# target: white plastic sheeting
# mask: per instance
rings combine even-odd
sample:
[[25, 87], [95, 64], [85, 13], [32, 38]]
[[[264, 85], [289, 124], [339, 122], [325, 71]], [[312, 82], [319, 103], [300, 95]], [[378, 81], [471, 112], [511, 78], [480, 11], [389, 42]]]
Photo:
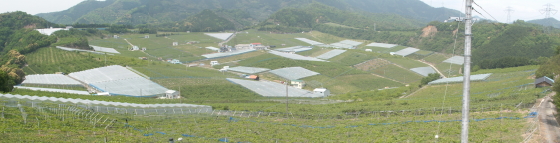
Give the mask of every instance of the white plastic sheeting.
[[289, 67], [287, 68], [278, 69], [274, 70], [270, 71], [270, 72], [286, 79], [293, 80], [295, 80], [311, 76], [318, 75], [319, 73], [313, 71], [300, 67]]
[[91, 83], [92, 86], [99, 89], [104, 92], [108, 92], [112, 95], [136, 96], [144, 97], [152, 97], [156, 95], [161, 95], [165, 93], [165, 92], [169, 90], [147, 79], [143, 78], [134, 78], [130, 79], [127, 79], [107, 81], [105, 82]]
[[427, 77], [429, 74], [436, 73], [436, 71], [431, 67], [417, 67], [419, 68], [415, 68], [409, 69], [423, 76]]
[[[227, 78], [227, 80], [240, 85], [253, 91], [256, 93], [261, 95], [265, 97], [286, 97], [286, 85], [281, 84], [276, 82], [264, 81], [257, 81], [245, 80], [239, 79]], [[309, 97], [313, 98], [318, 97], [324, 97], [324, 95], [322, 94], [317, 94], [311, 91], [300, 89], [290, 86], [288, 88], [288, 97]]]
[[388, 48], [392, 48], [396, 46], [399, 46], [394, 44], [379, 43], [372, 43], [365, 46], [373, 47], [377, 47]]
[[321, 55], [317, 56], [317, 58], [322, 59], [328, 60], [329, 59], [339, 55], [347, 51], [345, 50], [333, 49], [335, 50], [332, 50], [328, 52]]
[[209, 59], [219, 58], [223, 57], [227, 57], [236, 55], [243, 54], [251, 52], [256, 51], [255, 49], [250, 49], [246, 50], [238, 50], [231, 52], [216, 53], [201, 55]]
[[44, 101], [63, 102], [67, 102], [77, 104], [99, 105], [113, 106], [117, 106], [138, 107], [144, 108], [173, 107], [188, 107], [207, 108], [213, 108], [210, 106], [205, 105], [183, 104], [138, 104], [132, 103], [114, 102], [104, 101], [92, 100], [76, 99], [58, 98], [54, 97], [36, 96], [22, 95], [0, 94], [0, 97], [7, 98], [19, 99], [34, 100]]
[[443, 62], [455, 64], [459, 65], [463, 65], [464, 63], [464, 57], [462, 56], [456, 56], [452, 57], [443, 61]]
[[293, 46], [295, 47], [291, 47], [285, 48], [275, 49], [276, 51], [287, 52], [298, 52], [307, 51], [312, 49], [312, 47], [308, 46]]
[[359, 45], [363, 43], [364, 42], [360, 42], [349, 40], [344, 40], [339, 42], [331, 44], [330, 45], [336, 48], [347, 48], [349, 49], [354, 48]]
[[97, 46], [89, 45], [94, 48], [95, 51], [110, 53], [119, 54], [121, 53], [119, 52], [113, 48], [109, 48]]
[[21, 83], [24, 84], [36, 84], [55, 85], [81, 85], [81, 83], [71, 78], [61, 74], [42, 74], [38, 75], [29, 75], [25, 76], [25, 80]]
[[124, 67], [117, 65], [111, 65], [113, 66], [109, 66], [98, 68], [92, 69], [78, 72], [70, 73], [69, 76], [89, 84], [90, 83], [102, 82], [106, 81], [117, 80], [135, 78], [142, 78], [142, 77]]
[[32, 87], [18, 86], [14, 86], [14, 88], [25, 89], [27, 89], [35, 91], [42, 91], [49, 92], [66, 93], [72, 94], [87, 95], [91, 95], [86, 91], [71, 90], [59, 89], [43, 88]]
[[298, 60], [315, 61], [320, 61], [325, 62], [325, 60], [320, 59], [312, 57], [308, 57], [296, 54], [294, 54], [286, 53], [272, 50], [270, 51], [269, 52], [269, 53], [280, 56], [291, 59]]
[[251, 67], [237, 66], [239, 67], [234, 67], [227, 69], [229, 70], [239, 72], [245, 73], [252, 74], [268, 71], [271, 70], [266, 68], [261, 68]]
[[420, 50], [420, 49], [410, 47], [403, 49], [394, 53], [397, 55], [400, 55], [404, 57], [405, 56], [407, 56]]
[[204, 34], [218, 39], [225, 40], [226, 40], [231, 37], [234, 33], [204, 33]]
[[[436, 80], [429, 83], [427, 84], [439, 84], [452, 83], [456, 83], [463, 82], [463, 76], [458, 77], [446, 78]], [[470, 80], [473, 81], [482, 81], [487, 79], [491, 74], [490, 72], [489, 74], [485, 74], [471, 75]]]
[[204, 47], [207, 49], [215, 51], [220, 51], [220, 49], [215, 47]]
[[302, 41], [311, 45], [323, 45], [325, 44], [315, 41], [305, 38], [294, 38], [301, 41]]

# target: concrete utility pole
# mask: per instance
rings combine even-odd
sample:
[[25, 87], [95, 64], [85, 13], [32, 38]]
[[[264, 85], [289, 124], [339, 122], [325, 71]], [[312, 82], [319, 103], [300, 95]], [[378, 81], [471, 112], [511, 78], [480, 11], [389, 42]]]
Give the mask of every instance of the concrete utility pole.
[[472, 23], [473, 17], [472, 19], [472, 14], [473, 6], [472, 8], [473, 0], [466, 0], [465, 15], [466, 13], [465, 24], [465, 37], [464, 60], [464, 68], [463, 97], [462, 116], [461, 143], [468, 143], [469, 124], [470, 94], [470, 85], [471, 53]]
[[507, 19], [506, 23], [509, 23], [511, 18], [511, 12], [515, 11], [511, 8], [513, 7], [507, 7], [505, 11], [507, 12]]

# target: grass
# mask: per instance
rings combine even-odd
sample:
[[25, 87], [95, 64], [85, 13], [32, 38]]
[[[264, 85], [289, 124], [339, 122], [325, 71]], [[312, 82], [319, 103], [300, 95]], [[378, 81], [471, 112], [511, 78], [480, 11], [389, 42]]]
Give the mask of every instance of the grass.
[[317, 47], [316, 47], [311, 50], [300, 52], [297, 53], [297, 54], [305, 56], [316, 57], [328, 52], [332, 50], [332, 49]]
[[388, 78], [396, 80], [401, 82], [408, 83], [418, 82], [421, 78], [424, 78], [422, 76], [415, 73], [409, 70], [403, 69], [392, 64], [391, 64], [372, 70], [371, 72]]
[[435, 66], [435, 67], [439, 69], [439, 71], [440, 71], [448, 77], [462, 76], [463, 75], [458, 73], [463, 69], [463, 65], [459, 65], [447, 63], [442, 63]]
[[400, 46], [396, 46], [392, 48], [375, 47], [365, 47], [362, 49], [372, 49], [373, 52], [380, 53], [385, 53], [396, 52], [406, 48], [408, 47]]
[[[261, 43], [264, 45], [273, 45], [279, 48], [298, 46], [310, 46], [307, 43], [300, 41], [294, 38], [307, 38], [309, 39], [314, 37], [312, 37], [301, 33], [285, 34], [272, 34], [268, 32], [264, 31], [250, 30], [248, 30], [238, 33], [237, 36], [228, 42], [227, 45], [247, 44], [254, 43]], [[284, 44], [284, 46], [281, 45]]]
[[394, 57], [383, 58], [396, 64], [408, 69], [420, 67], [425, 67], [430, 66], [420, 62], [416, 61], [412, 59], [403, 57], [396, 56], [392, 56]]
[[341, 65], [350, 66], [354, 65], [373, 59], [377, 58], [376, 57], [373, 53], [358, 52], [354, 50], [351, 50], [329, 59], [329, 61], [333, 62], [337, 62], [343, 64]]
[[335, 23], [329, 23], [331, 22], [327, 23], [324, 24], [335, 27], [349, 28], [354, 29], [359, 29], [357, 28], [348, 26]]
[[23, 68], [26, 74], [53, 74], [56, 72], [63, 72], [67, 73], [79, 71], [103, 66], [104, 64], [102, 61], [94, 59], [94, 55], [88, 53], [72, 52], [66, 51], [51, 47], [39, 49], [25, 56], [29, 66]]
[[450, 57], [440, 53], [435, 53], [422, 59], [423, 60], [427, 62], [435, 64], [439, 64], [443, 62], [445, 60], [449, 58], [450, 58]]

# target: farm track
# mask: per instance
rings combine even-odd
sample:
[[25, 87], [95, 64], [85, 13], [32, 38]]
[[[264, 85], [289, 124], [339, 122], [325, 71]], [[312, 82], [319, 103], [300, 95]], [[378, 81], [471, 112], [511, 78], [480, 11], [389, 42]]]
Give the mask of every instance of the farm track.
[[443, 78], [447, 78], [440, 70], [439, 72], [439, 68], [438, 70], [433, 64], [420, 60], [416, 60], [420, 62], [421, 62], [430, 66], [434, 69], [437, 71], [435, 72], [438, 72]]
[[542, 128], [540, 130], [540, 134], [544, 136], [546, 142], [551, 143], [556, 143], [560, 142], [560, 127], [555, 117], [556, 112], [556, 108], [554, 104], [552, 102], [551, 96], [555, 96], [555, 92], [554, 92], [543, 98], [538, 108], [538, 118]]

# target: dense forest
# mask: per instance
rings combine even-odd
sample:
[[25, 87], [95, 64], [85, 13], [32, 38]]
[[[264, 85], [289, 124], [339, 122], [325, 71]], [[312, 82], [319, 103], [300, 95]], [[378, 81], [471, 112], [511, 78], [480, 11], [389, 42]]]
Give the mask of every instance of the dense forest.
[[[44, 35], [35, 30], [38, 28], [44, 28], [48, 26], [55, 27], [64, 27], [64, 25], [59, 25], [51, 23], [39, 17], [30, 15], [24, 12], [14, 12], [10, 13], [6, 13], [0, 14], [0, 71], [0, 75], [3, 85], [2, 86], [7, 86], [20, 83], [22, 82], [25, 75], [21, 68], [27, 64], [25, 54], [33, 52], [40, 48], [51, 46], [65, 46], [84, 49], [88, 49], [90, 48], [86, 37], [100, 34], [95, 30], [86, 30], [88, 31], [72, 30], [66, 31], [64, 30], [56, 32], [50, 36]], [[8, 88], [1, 87], [3, 92], [4, 89], [11, 90]], [[4, 85], [4, 84], [9, 83], [8, 85]]]
[[[103, 23], [118, 24], [152, 24], [156, 25], [166, 23], [170, 23], [182, 21], [186, 18], [197, 14], [204, 10], [209, 9], [214, 11], [219, 15], [223, 17], [231, 17], [230, 21], [245, 26], [250, 26], [254, 23], [265, 20], [272, 14], [282, 9], [289, 8], [298, 8], [305, 7], [313, 3], [319, 3], [337, 8], [337, 9], [359, 13], [364, 13], [395, 14], [404, 17], [417, 20], [423, 23], [439, 19], [444, 19], [450, 16], [457, 16], [461, 12], [445, 8], [434, 8], [418, 0], [377, 0], [373, 1], [353, 0], [301, 0], [297, 1], [289, 0], [238, 0], [234, 1], [212, 0], [185, 0], [181, 1], [173, 0], [161, 0], [157, 1], [149, 0], [128, 0], [124, 1], [110, 0], [103, 1], [87, 0], [65, 11], [39, 14], [37, 15], [55, 23], [66, 24], [80, 23], [89, 24], [99, 24]], [[230, 15], [232, 13], [240, 13], [247, 14], [250, 18], [245, 16], [237, 17]], [[237, 12], [230, 12], [232, 10]]]

